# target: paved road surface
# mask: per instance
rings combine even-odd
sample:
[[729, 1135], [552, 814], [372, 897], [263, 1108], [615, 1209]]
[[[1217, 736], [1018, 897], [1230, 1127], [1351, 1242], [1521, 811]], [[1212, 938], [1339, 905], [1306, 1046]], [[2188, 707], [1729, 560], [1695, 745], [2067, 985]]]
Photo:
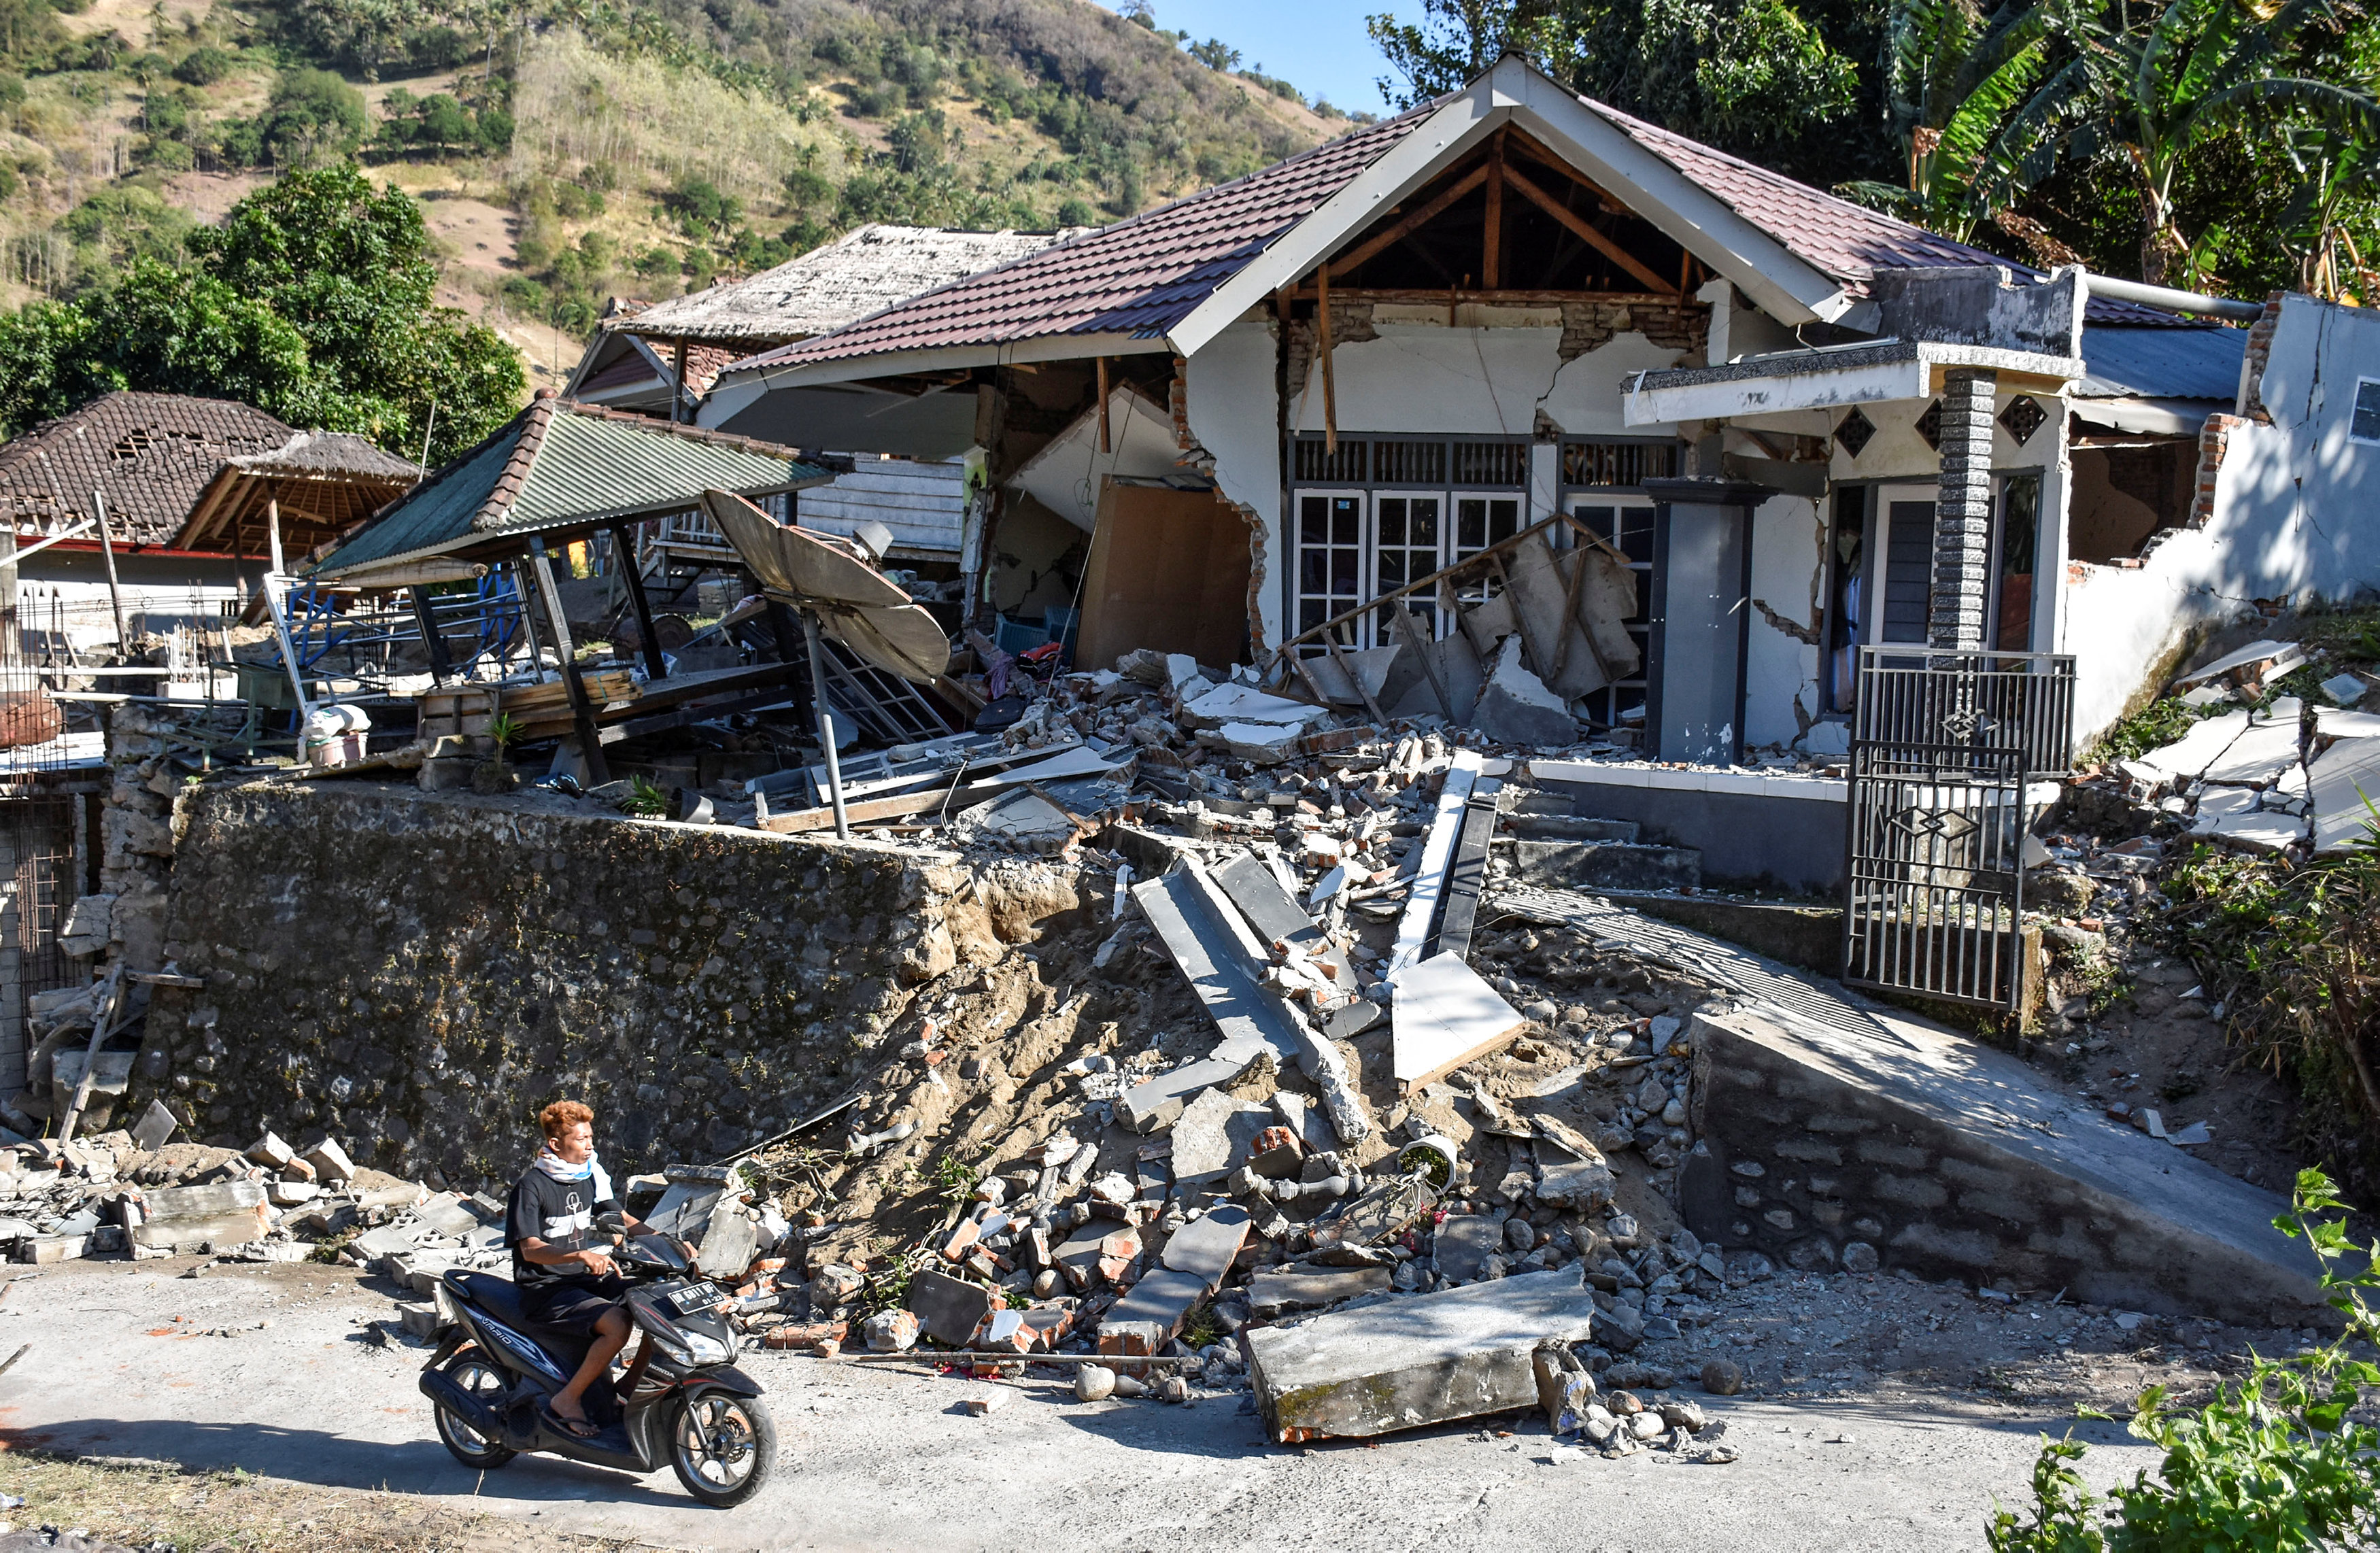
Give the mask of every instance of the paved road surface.
[[[0, 1353], [31, 1348], [0, 1380], [0, 1441], [248, 1470], [320, 1485], [403, 1490], [565, 1529], [707, 1549], [1186, 1549], [1366, 1553], [1369, 1550], [1553, 1547], [1688, 1553], [1978, 1550], [1994, 1495], [2011, 1500], [2024, 1489], [2038, 1431], [2065, 1422], [1965, 1401], [1781, 1404], [1707, 1399], [1743, 1456], [1730, 1466], [1682, 1464], [1655, 1455], [1551, 1464], [1541, 1421], [1511, 1438], [1455, 1426], [1363, 1445], [1269, 1449], [1232, 1399], [1176, 1408], [1147, 1401], [1079, 1405], [1055, 1384], [1035, 1381], [988, 1419], [966, 1417], [956, 1403], [970, 1384], [922, 1372], [756, 1353], [747, 1365], [768, 1389], [785, 1458], [770, 1490], [733, 1512], [696, 1506], [666, 1471], [646, 1480], [530, 1456], [481, 1478], [456, 1464], [434, 1439], [428, 1403], [414, 1388], [422, 1351], [370, 1344], [356, 1323], [391, 1309], [346, 1269], [281, 1266], [179, 1279], [176, 1262], [72, 1264], [18, 1280], [0, 1301]], [[2151, 1462], [2151, 1452], [2095, 1424], [2091, 1477], [2101, 1486]]]

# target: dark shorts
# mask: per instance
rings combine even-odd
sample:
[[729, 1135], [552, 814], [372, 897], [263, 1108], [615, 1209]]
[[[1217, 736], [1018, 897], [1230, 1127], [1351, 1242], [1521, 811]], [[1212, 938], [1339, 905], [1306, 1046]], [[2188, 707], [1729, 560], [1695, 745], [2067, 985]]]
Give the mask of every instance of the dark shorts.
[[523, 1292], [522, 1302], [525, 1312], [540, 1325], [583, 1336], [592, 1336], [602, 1315], [621, 1306], [631, 1285], [628, 1280], [614, 1274], [598, 1278], [580, 1278]]

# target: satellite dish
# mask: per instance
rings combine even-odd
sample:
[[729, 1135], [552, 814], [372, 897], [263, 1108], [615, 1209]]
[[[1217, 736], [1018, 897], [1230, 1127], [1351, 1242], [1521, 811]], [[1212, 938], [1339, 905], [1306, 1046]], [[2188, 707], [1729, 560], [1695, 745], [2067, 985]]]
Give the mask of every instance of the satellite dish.
[[946, 671], [950, 643], [930, 613], [912, 601], [906, 592], [867, 564], [868, 552], [832, 537], [781, 525], [743, 497], [712, 489], [702, 493], [703, 507], [759, 581], [764, 595], [798, 612], [803, 621], [837, 835], [847, 840], [849, 833], [820, 636], [821, 630], [876, 667], [911, 680], [930, 680]]
[[913, 681], [929, 681], [946, 671], [951, 654], [948, 639], [929, 612], [912, 602], [906, 591], [850, 553], [837, 538], [781, 525], [743, 497], [711, 490], [703, 498], [706, 510], [759, 579], [764, 594], [814, 617], [826, 634], [876, 667]]

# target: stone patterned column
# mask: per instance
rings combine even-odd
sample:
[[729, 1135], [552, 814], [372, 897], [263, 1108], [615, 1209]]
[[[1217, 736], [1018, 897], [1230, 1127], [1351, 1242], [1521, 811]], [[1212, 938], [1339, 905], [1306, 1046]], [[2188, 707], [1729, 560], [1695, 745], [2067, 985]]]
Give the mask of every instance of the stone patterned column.
[[1937, 649], [1973, 650], [1985, 646], [1985, 615], [1988, 601], [1992, 495], [1991, 478], [1997, 373], [1986, 370], [1955, 370], [1947, 373], [1941, 403], [1940, 462], [1928, 626], [1928, 645]]

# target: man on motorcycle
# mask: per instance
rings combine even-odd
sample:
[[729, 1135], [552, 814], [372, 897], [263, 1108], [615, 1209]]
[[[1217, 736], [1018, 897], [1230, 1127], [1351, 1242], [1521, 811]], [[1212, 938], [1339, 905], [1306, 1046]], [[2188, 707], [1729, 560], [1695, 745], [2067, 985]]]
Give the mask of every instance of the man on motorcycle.
[[[513, 1189], [508, 1211], [507, 1242], [513, 1252], [513, 1276], [528, 1315], [543, 1325], [589, 1337], [593, 1341], [576, 1375], [546, 1405], [552, 1426], [583, 1439], [597, 1433], [583, 1406], [583, 1394], [620, 1353], [633, 1329], [623, 1305], [630, 1283], [620, 1276], [595, 1225], [597, 1214], [622, 1212], [592, 1143], [592, 1110], [582, 1102], [562, 1099], [540, 1112], [544, 1147]], [[631, 1233], [645, 1228], [637, 1219], [626, 1218]]]

